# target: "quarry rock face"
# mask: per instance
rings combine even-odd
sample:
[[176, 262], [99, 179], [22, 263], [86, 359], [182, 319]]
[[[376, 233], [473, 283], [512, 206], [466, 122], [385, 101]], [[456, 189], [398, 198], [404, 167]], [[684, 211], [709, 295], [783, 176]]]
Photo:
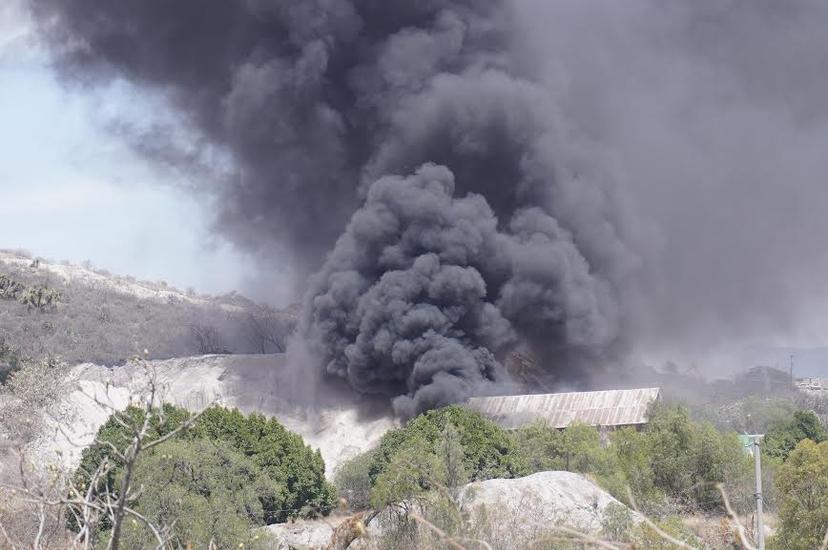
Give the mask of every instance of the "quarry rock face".
[[345, 518], [338, 518], [329, 520], [302, 521], [294, 523], [274, 524], [266, 528], [272, 538], [271, 548], [278, 550], [298, 549], [305, 550], [323, 548], [327, 546], [336, 527]]
[[326, 473], [330, 478], [338, 464], [375, 445], [386, 431], [396, 425], [388, 410], [330, 386], [311, 384], [305, 379], [293, 376], [283, 355], [214, 355], [154, 361], [111, 368], [85, 363], [72, 368], [68, 376], [69, 391], [48, 418], [47, 427], [35, 446], [36, 454], [44, 460], [75, 467], [79, 461], [83, 448], [91, 443], [97, 430], [114, 410], [123, 410], [131, 403], [140, 404], [147, 394], [149, 377], [154, 375], [160, 400], [195, 412], [214, 404], [238, 409], [245, 413], [256, 412], [277, 418], [288, 429], [301, 435], [307, 445], [320, 450], [326, 464]]

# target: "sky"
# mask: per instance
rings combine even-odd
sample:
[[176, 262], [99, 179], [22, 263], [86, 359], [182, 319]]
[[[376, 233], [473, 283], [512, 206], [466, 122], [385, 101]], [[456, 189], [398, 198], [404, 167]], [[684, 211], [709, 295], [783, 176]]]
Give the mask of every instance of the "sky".
[[[218, 294], [234, 290], [249, 290], [253, 259], [234, 250], [211, 232], [208, 207], [170, 185], [175, 175], [159, 171], [132, 152], [105, 125], [101, 112], [130, 112], [137, 118], [153, 105], [133, 91], [120, 87], [86, 93], [71, 92], [60, 84], [49, 67], [47, 58], [30, 35], [28, 23], [13, 3], [4, 1], [0, 7], [0, 189], [0, 248], [23, 248], [38, 256], [77, 263], [87, 260], [114, 273], [167, 282], [182, 289], [192, 287], [201, 292]], [[259, 285], [250, 292], [258, 299], [277, 303], [289, 300], [278, 289], [266, 290]]]

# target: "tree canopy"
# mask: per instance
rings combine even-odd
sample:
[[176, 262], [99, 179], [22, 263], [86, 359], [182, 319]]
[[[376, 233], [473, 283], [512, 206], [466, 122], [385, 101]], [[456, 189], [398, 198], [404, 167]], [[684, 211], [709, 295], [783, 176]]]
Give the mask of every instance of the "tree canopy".
[[775, 482], [777, 489], [782, 496], [779, 512], [780, 527], [772, 542], [773, 548], [792, 550], [802, 550], [818, 548], [828, 530], [828, 453], [828, 441], [817, 443], [809, 439], [804, 439], [798, 443], [779, 470]]
[[[273, 491], [259, 493], [263, 522], [268, 524], [286, 521], [295, 517], [312, 517], [328, 514], [334, 505], [335, 491], [324, 477], [325, 465], [320, 453], [305, 445], [301, 437], [289, 431], [275, 419], [268, 419], [259, 414], [245, 415], [238, 411], [215, 406], [203, 412], [189, 429], [177, 434], [172, 440], [222, 445], [256, 466], [268, 479]], [[96, 443], [84, 450], [75, 478], [80, 486], [87, 486], [92, 475], [104, 459], [116, 465], [100, 483], [112, 487], [118, 487], [116, 481], [121, 472], [118, 458], [112, 449], [123, 449], [132, 441], [134, 427], [143, 423], [144, 411], [135, 407], [129, 407], [124, 412], [111, 416], [97, 432]], [[175, 430], [190, 417], [190, 412], [165, 403], [157, 415], [153, 415], [147, 442], [155, 440]]]

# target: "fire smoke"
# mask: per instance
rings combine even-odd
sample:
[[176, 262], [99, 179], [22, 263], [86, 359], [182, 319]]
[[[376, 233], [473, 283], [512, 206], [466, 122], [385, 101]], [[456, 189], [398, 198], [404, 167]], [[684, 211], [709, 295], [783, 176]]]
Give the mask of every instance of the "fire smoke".
[[[233, 176], [204, 191], [218, 195], [217, 230], [240, 246], [263, 252], [286, 245], [290, 263], [310, 277], [299, 332], [316, 368], [345, 379], [358, 391], [389, 394], [403, 416], [457, 400], [503, 379], [502, 358], [518, 345], [532, 348], [551, 379], [578, 377], [588, 363], [606, 363], [619, 351], [692, 323], [724, 334], [708, 319], [727, 319], [747, 332], [756, 328], [757, 311], [787, 312], [781, 300], [767, 299], [782, 280], [760, 270], [762, 264], [788, 257], [790, 249], [774, 243], [795, 237], [748, 222], [743, 229], [722, 216], [735, 209], [721, 202], [738, 195], [756, 212], [771, 213], [780, 203], [781, 189], [761, 178], [774, 170], [738, 171], [752, 161], [773, 170], [797, 161], [779, 135], [795, 136], [808, 172], [793, 175], [820, 205], [827, 193], [807, 182], [823, 163], [814, 144], [825, 143], [824, 119], [811, 116], [812, 139], [800, 130], [820, 94], [786, 97], [772, 78], [756, 77], [753, 62], [760, 56], [804, 88], [822, 89], [826, 79], [789, 63], [791, 50], [777, 36], [799, 28], [801, 41], [819, 35], [806, 22], [828, 18], [818, 4], [802, 0], [785, 16], [763, 1], [718, 8], [711, 0], [680, 5], [641, 1], [622, 6], [610, 3], [468, 0], [31, 0], [30, 6], [63, 74], [86, 83], [122, 78], [163, 95], [193, 135], [229, 155]], [[762, 260], [745, 256], [753, 280], [726, 266], [750, 244], [769, 243]], [[167, 159], [189, 158], [158, 134], [142, 140], [142, 149]], [[714, 122], [730, 150], [721, 156], [707, 150]], [[757, 113], [755, 129], [731, 109], [734, 98]], [[778, 51], [730, 55], [744, 45], [778, 46]], [[751, 194], [738, 183], [756, 176], [760, 192]], [[810, 262], [812, 275], [828, 273], [828, 262]], [[712, 278], [694, 262], [694, 252], [716, 275]], [[708, 159], [716, 169], [700, 169], [695, 159]], [[817, 245], [809, 229], [802, 246]], [[776, 114], [791, 113], [790, 129]], [[728, 300], [737, 288], [740, 307]], [[764, 118], [776, 121], [772, 137]], [[810, 59], [805, 47], [793, 52]]]

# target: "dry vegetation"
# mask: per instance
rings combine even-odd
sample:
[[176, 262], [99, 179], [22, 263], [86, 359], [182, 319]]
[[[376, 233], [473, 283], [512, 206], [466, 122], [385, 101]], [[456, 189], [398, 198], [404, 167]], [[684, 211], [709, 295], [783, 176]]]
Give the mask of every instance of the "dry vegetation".
[[67, 280], [54, 274], [35, 260], [28, 266], [0, 262], [0, 372], [28, 360], [58, 359], [70, 365], [85, 362], [107, 365], [123, 364], [129, 357], [150, 349], [150, 358], [157, 359], [216, 353], [277, 353], [282, 351], [295, 322], [292, 314], [254, 303], [236, 294], [188, 299], [184, 293], [170, 291], [158, 297], [142, 297], [125, 291], [111, 282], [119, 279], [107, 275], [99, 280]]

